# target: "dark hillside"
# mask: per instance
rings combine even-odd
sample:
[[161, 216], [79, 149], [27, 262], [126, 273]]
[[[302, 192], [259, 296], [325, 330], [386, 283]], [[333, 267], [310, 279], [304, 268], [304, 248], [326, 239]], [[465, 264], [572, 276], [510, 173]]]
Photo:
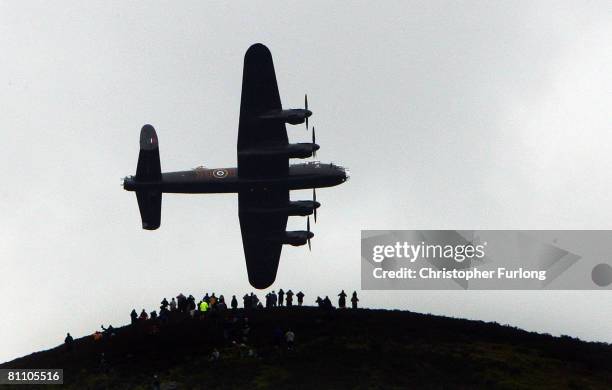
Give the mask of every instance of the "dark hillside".
[[[152, 322], [117, 329], [115, 336], [96, 341], [90, 336], [75, 340], [73, 350], [67, 352], [63, 345], [50, 350], [36, 353], [2, 364], [1, 368], [64, 368], [65, 387], [77, 389], [152, 389], [154, 375], [158, 375], [162, 389], [321, 389], [492, 388], [609, 389], [612, 384], [612, 345], [583, 342], [577, 339], [537, 334], [497, 324], [397, 311], [352, 309], [328, 311], [309, 307], [254, 310], [246, 313], [250, 330], [244, 347], [231, 341], [242, 338], [244, 310], [215, 313], [204, 319], [174, 318], [167, 324], [156, 327]], [[277, 335], [290, 329], [295, 333], [295, 348], [289, 351], [284, 341], [275, 348], [275, 328]], [[219, 361], [209, 361], [214, 347], [221, 353]], [[249, 348], [257, 356], [249, 356]]]

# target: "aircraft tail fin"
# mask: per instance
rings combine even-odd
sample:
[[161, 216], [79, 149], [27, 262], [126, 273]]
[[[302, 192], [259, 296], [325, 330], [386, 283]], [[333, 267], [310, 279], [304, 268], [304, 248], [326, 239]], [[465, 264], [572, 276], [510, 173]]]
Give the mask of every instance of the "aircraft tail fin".
[[140, 135], [140, 149], [136, 173], [136, 180], [141, 181], [157, 181], [161, 180], [161, 168], [157, 135], [153, 126], [147, 124], [142, 127]]
[[[157, 134], [152, 126], [148, 124], [142, 127], [140, 135], [140, 149], [135, 179], [137, 181], [151, 182], [162, 181], [161, 168]], [[154, 230], [160, 227], [162, 195], [161, 191], [156, 189], [148, 189], [144, 190], [136, 191], [137, 200], [141, 216], [143, 229], [150, 230]]]

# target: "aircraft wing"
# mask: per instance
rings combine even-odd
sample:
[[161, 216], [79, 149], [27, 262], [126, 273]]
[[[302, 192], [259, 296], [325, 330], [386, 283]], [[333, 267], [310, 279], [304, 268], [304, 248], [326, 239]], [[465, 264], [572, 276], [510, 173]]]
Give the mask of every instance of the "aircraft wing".
[[[289, 144], [284, 121], [265, 119], [260, 116], [282, 109], [271, 53], [263, 44], [255, 44], [248, 49], [245, 55], [244, 64], [237, 150], [238, 156], [238, 176], [242, 179], [253, 179], [253, 185], [242, 188], [239, 192], [239, 216], [244, 250], [249, 280], [254, 287], [262, 289], [271, 285], [275, 280], [282, 248], [282, 244], [278, 240], [270, 239], [276, 234], [285, 234], [288, 216], [277, 213], [266, 213], [265, 208], [277, 208], [289, 203], [289, 190], [282, 180], [274, 184], [265, 184], [256, 179], [274, 179], [288, 176], [289, 168], [289, 160], [287, 156], [274, 156], [252, 153], [259, 147], [281, 146]], [[248, 149], [251, 153], [240, 154]]]
[[289, 192], [287, 188], [282, 188], [263, 191], [256, 191], [252, 192], [246, 191], [239, 193], [239, 216], [245, 257], [250, 285], [260, 289], [266, 288], [272, 284], [276, 277], [282, 246], [280, 242], [271, 239], [272, 234], [285, 232], [288, 216], [276, 213], [258, 213], [248, 212], [252, 208], [263, 209], [287, 203], [289, 199]]
[[245, 53], [244, 64], [237, 149], [238, 153], [238, 175], [245, 178], [279, 177], [288, 175], [289, 162], [287, 157], [279, 156], [259, 156], [255, 155], [241, 156], [240, 152], [255, 149], [259, 146], [280, 146], [289, 144], [284, 121], [265, 119], [260, 119], [261, 115], [282, 109], [272, 57], [267, 47], [261, 44], [254, 44]]

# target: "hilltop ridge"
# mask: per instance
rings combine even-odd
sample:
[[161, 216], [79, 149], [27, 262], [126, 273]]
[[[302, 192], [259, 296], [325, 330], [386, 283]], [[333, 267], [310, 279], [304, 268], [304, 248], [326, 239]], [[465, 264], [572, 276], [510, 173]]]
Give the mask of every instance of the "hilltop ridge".
[[[612, 380], [612, 348], [609, 344], [586, 342], [566, 336], [558, 337], [530, 332], [499, 324], [399, 311], [358, 309], [327, 310], [311, 307], [282, 308], [226, 311], [201, 320], [178, 317], [161, 326], [152, 326], [152, 322], [116, 328], [115, 335], [96, 341], [90, 336], [74, 340], [72, 352], [63, 345], [0, 364], [0, 368], [63, 368], [65, 388], [84, 389], [151, 389], [156, 374], [163, 389], [286, 389], [334, 389], [343, 388], [366, 389], [443, 388], [593, 388], [608, 388]], [[290, 328], [295, 334], [295, 348], [289, 351], [285, 342], [278, 340], [278, 329], [284, 334]], [[211, 361], [211, 353], [216, 348], [220, 354], [219, 361]], [[246, 340], [242, 340], [245, 321], [249, 327]]]

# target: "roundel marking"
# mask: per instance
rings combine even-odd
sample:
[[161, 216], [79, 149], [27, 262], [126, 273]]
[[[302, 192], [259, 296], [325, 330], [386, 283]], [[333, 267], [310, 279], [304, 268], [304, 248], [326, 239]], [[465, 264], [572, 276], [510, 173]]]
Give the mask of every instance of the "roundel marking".
[[213, 170], [213, 176], [216, 178], [226, 178], [228, 175], [228, 171], [225, 169], [217, 169]]

